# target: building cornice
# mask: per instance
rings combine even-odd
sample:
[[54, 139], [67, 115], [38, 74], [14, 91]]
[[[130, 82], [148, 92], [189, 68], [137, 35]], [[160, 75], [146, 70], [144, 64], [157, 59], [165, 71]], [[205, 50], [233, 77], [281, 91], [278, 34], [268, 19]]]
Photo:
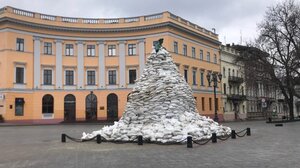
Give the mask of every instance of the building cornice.
[[212, 43], [216, 45], [221, 45], [221, 42], [217, 40], [211, 38], [198, 33], [190, 30], [184, 27], [169, 21], [161, 23], [142, 26], [131, 27], [117, 28], [86, 28], [66, 27], [50, 25], [29, 22], [8, 17], [2, 17], [1, 19], [0, 17], [0, 22], [7, 23], [19, 24], [20, 25], [34, 28], [38, 28], [54, 30], [59, 31], [66, 31], [70, 32], [71, 31], [75, 32], [94, 33], [103, 33], [124, 32], [133, 32], [160, 28], [167, 27], [174, 28], [181, 31]]

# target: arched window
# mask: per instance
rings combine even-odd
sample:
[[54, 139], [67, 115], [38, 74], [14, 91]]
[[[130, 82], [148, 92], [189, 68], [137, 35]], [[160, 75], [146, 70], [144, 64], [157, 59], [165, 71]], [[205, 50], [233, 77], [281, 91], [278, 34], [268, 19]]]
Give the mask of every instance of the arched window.
[[54, 99], [52, 95], [48, 94], [44, 96], [42, 100], [42, 113], [53, 113], [54, 109]]

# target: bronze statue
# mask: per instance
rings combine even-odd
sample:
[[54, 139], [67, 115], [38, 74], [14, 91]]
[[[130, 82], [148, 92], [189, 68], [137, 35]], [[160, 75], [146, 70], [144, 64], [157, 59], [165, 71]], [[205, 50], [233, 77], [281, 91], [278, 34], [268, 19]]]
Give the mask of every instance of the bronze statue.
[[161, 38], [161, 40], [160, 38], [156, 44], [155, 42], [155, 48], [156, 54], [162, 46], [163, 42], [163, 38]]

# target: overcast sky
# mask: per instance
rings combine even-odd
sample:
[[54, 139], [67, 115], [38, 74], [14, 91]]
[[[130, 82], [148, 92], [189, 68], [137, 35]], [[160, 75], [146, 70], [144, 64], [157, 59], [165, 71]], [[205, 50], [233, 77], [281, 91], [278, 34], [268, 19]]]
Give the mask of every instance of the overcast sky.
[[262, 20], [266, 10], [269, 6], [273, 5], [282, 0], [0, 0], [0, 8], [6, 6], [10, 6], [26, 10], [53, 15], [73, 17], [102, 18], [129, 17], [159, 13], [164, 11], [168, 11], [209, 30], [215, 27], [217, 35], [219, 33], [219, 40], [223, 43], [240, 43], [241, 37], [243, 42], [244, 43], [254, 38], [257, 34], [257, 24]]

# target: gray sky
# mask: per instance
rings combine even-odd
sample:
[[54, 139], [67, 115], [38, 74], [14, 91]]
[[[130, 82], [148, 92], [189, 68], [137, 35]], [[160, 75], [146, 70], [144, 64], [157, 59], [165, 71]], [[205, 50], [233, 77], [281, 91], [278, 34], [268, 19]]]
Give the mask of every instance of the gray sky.
[[216, 27], [216, 31], [219, 35], [219, 40], [223, 43], [231, 43], [240, 43], [241, 36], [242, 34], [243, 43], [252, 39], [257, 35], [257, 25], [263, 18], [268, 6], [273, 5], [282, 0], [0, 0], [0, 8], [6, 6], [10, 6], [26, 10], [53, 15], [73, 17], [102, 18], [129, 17], [159, 13], [164, 11], [168, 11], [209, 30]]

